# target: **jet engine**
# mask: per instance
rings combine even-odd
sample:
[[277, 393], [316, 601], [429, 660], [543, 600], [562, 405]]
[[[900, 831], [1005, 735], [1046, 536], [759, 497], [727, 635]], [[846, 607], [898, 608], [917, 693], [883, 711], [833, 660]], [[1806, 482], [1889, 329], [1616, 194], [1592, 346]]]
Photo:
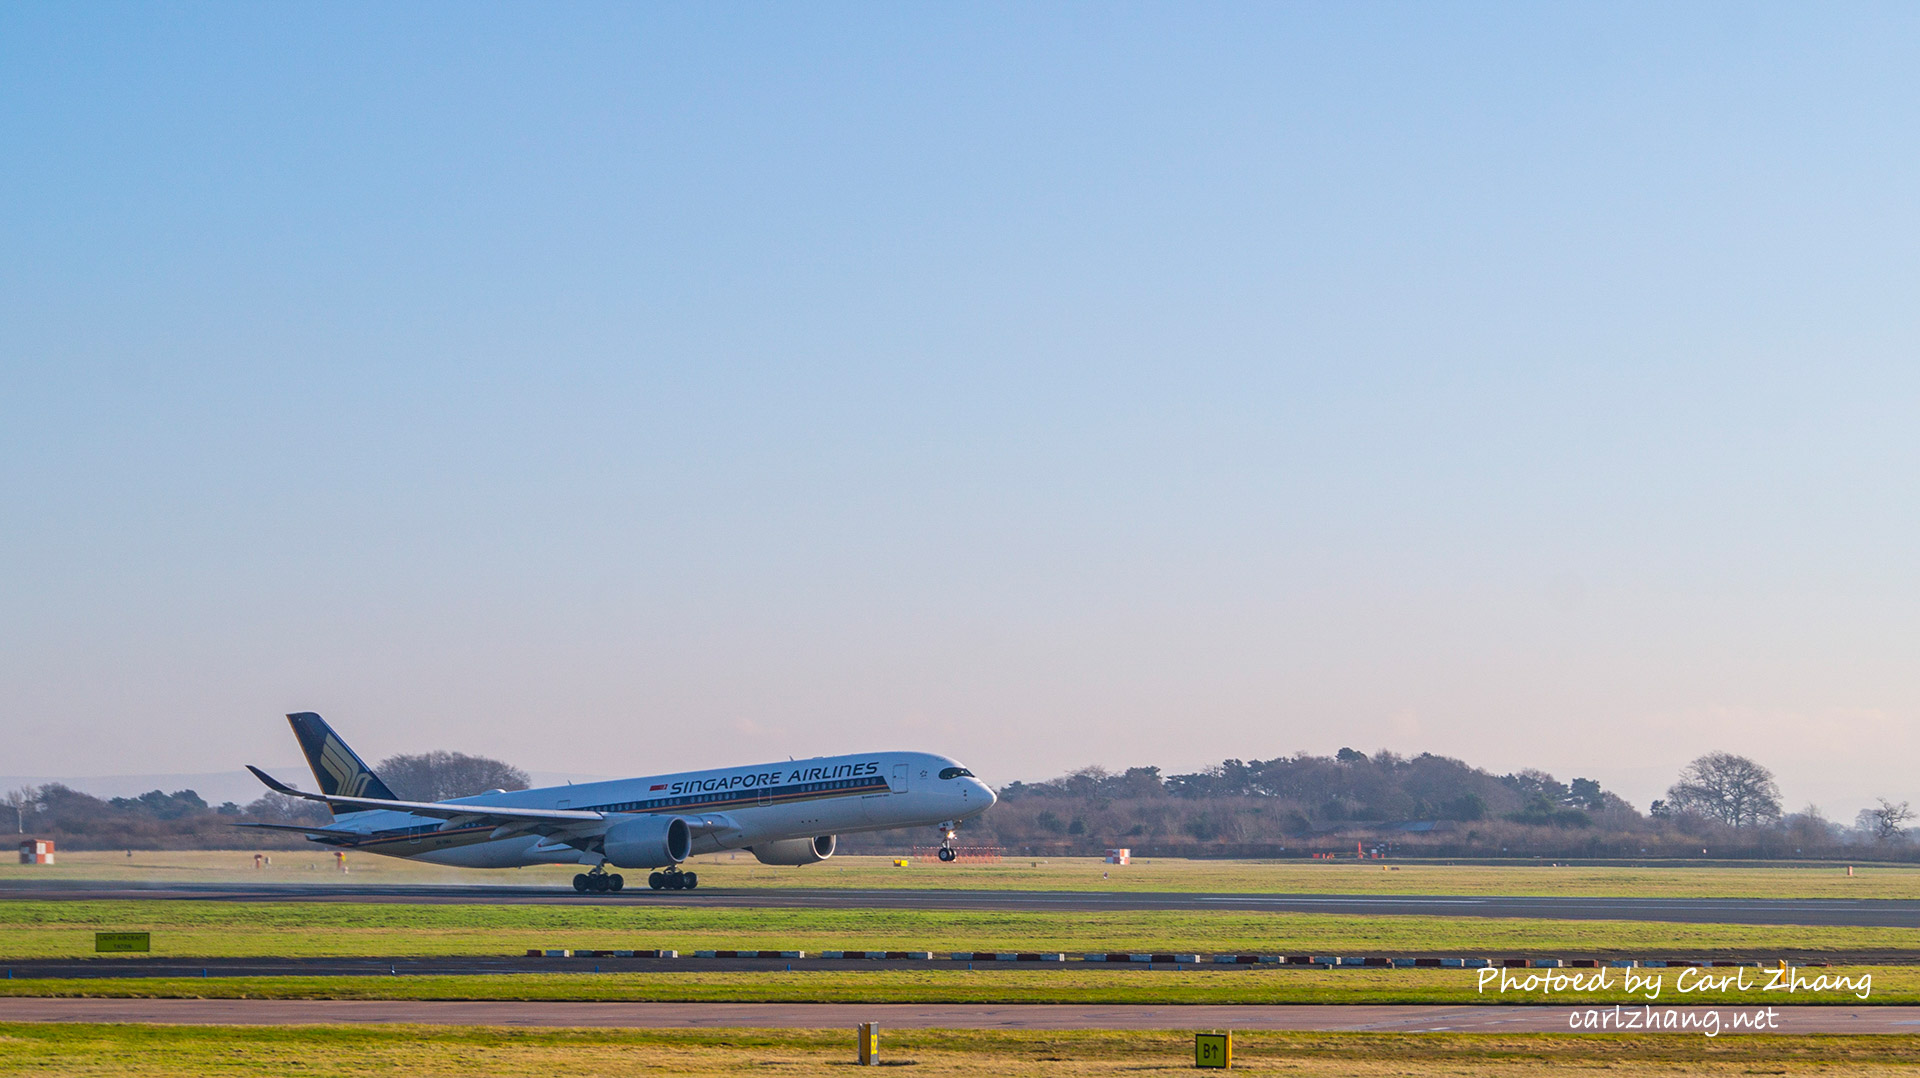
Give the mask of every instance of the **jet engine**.
[[815, 863], [831, 857], [836, 850], [837, 840], [835, 835], [824, 835], [811, 838], [801, 838], [781, 840], [758, 844], [749, 848], [759, 862], [769, 865], [797, 866]]
[[670, 866], [685, 860], [691, 853], [692, 836], [688, 822], [684, 818], [653, 815], [641, 815], [613, 824], [604, 835], [603, 852], [608, 862], [620, 868], [654, 868]]

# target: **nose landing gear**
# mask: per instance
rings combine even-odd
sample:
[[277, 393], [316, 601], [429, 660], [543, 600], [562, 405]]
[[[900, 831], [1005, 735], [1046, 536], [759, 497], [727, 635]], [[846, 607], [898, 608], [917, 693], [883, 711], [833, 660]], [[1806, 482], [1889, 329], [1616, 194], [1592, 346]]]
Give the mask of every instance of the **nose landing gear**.
[[940, 825], [943, 833], [942, 843], [938, 851], [938, 858], [943, 862], [953, 862], [958, 855], [952, 845], [955, 835], [956, 825], [952, 820]]
[[648, 879], [648, 886], [655, 890], [689, 890], [697, 888], [698, 878], [696, 873], [682, 871], [677, 866], [651, 873]]
[[620, 874], [607, 874], [602, 866], [595, 865], [588, 873], [577, 874], [573, 880], [574, 889], [581, 893], [594, 893], [617, 892], [624, 888], [624, 879]]

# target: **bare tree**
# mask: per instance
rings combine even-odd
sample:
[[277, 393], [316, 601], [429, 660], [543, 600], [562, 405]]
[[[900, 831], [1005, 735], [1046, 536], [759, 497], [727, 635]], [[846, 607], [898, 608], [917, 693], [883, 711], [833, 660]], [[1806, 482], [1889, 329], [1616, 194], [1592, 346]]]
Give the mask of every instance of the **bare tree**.
[[1779, 818], [1781, 810], [1779, 789], [1770, 771], [1750, 759], [1725, 752], [1712, 752], [1695, 759], [1681, 773], [1678, 781], [1668, 791], [1668, 801], [1674, 811], [1694, 813], [1737, 827], [1750, 825]]
[[1795, 852], [1799, 853], [1808, 848], [1820, 848], [1836, 841], [1840, 829], [1823, 815], [1817, 805], [1809, 803], [1798, 812], [1783, 816], [1781, 820], [1782, 832], [1795, 843]]
[[38, 798], [38, 791], [30, 787], [10, 791], [4, 796], [5, 803], [13, 810], [17, 834], [24, 834], [24, 814], [33, 808]]
[[1908, 802], [1892, 803], [1884, 798], [1877, 798], [1880, 807], [1862, 812], [1862, 822], [1869, 824], [1874, 838], [1880, 842], [1891, 842], [1905, 837], [1905, 825], [1916, 817]]
[[324, 825], [329, 822], [330, 816], [326, 809], [310, 801], [294, 798], [274, 792], [269, 792], [240, 810], [252, 821], [283, 824], [309, 824]]
[[407, 800], [435, 801], [481, 793], [492, 789], [517, 790], [529, 787], [529, 776], [525, 771], [495, 759], [441, 751], [420, 754], [392, 756], [380, 762], [374, 770], [400, 798]]

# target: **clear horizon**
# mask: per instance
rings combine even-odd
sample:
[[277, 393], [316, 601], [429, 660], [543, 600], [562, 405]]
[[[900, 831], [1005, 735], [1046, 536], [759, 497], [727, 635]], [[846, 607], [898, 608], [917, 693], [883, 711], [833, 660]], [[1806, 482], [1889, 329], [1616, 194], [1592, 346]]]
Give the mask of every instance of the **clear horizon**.
[[1772, 768], [1790, 812], [1812, 802], [1843, 823], [1878, 796], [1920, 802], [1920, 632], [1920, 319], [1918, 11], [1898, 5], [1128, 6], [794, 9], [16, 5], [0, 11], [0, 434], [0, 773], [202, 774], [295, 757], [283, 713], [319, 710], [368, 758], [445, 747], [547, 772], [648, 773], [873, 747], [947, 752], [996, 784], [1096, 765], [1190, 771], [1224, 759], [1386, 748], [1595, 779], [1645, 808], [1696, 755], [1723, 748]]

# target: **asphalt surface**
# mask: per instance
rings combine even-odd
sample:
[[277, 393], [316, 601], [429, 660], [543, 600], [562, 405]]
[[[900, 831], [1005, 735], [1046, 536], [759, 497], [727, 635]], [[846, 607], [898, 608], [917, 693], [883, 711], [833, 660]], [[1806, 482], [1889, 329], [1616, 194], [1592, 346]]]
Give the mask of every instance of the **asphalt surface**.
[[1038, 1030], [1091, 1029], [1168, 1030], [1205, 1029], [1379, 1032], [1569, 1032], [1574, 1017], [1589, 1023], [1588, 1013], [1613, 1014], [1615, 1023], [1640, 1012], [1660, 1016], [1660, 1021], [1698, 1032], [1706, 1022], [1725, 1036], [1734, 1032], [1737, 1017], [1776, 1033], [1920, 1034], [1920, 1006], [1823, 1007], [1593, 1007], [1361, 1005], [1189, 1006], [1169, 1005], [586, 1003], [556, 1002], [319, 1001], [166, 999], [47, 999], [0, 996], [0, 1022], [80, 1022], [233, 1025], [419, 1024], [456, 1026], [682, 1028], [851, 1028], [861, 1021], [876, 1021], [885, 1029], [924, 1028]]
[[1396, 896], [1232, 893], [770, 888], [701, 889], [689, 892], [626, 891], [615, 894], [582, 894], [556, 887], [485, 885], [241, 884], [91, 882], [20, 880], [0, 884], [0, 899], [77, 900], [124, 899], [187, 899], [242, 902], [317, 901], [448, 904], [629, 905], [771, 908], [889, 908], [942, 910], [1090, 912], [1211, 910], [1576, 920], [1620, 920], [1726, 924], [1883, 927], [1920, 927], [1920, 900], [1764, 899], [1712, 899], [1605, 897]]

